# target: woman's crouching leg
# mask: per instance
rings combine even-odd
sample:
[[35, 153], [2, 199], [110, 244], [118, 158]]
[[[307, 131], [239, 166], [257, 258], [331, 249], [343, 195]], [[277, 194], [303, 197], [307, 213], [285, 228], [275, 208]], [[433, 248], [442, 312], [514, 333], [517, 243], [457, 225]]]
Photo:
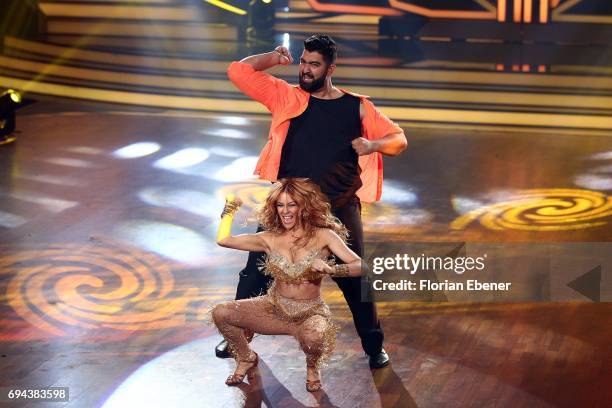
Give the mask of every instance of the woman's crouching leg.
[[330, 318], [320, 315], [313, 315], [302, 323], [298, 331], [298, 340], [302, 349], [305, 353], [307, 366], [318, 368], [329, 359], [333, 351], [335, 344], [336, 331], [336, 326]]
[[212, 312], [212, 319], [219, 331], [226, 339], [236, 359], [248, 361], [253, 357], [245, 331], [248, 332], [263, 334], [289, 334], [295, 332], [295, 325], [276, 315], [270, 302], [266, 296], [258, 297], [223, 303], [215, 306]]
[[249, 345], [249, 342], [245, 334], [244, 328], [240, 324], [243, 316], [241, 316], [244, 312], [236, 300], [216, 305], [212, 311], [212, 319], [215, 325], [221, 334], [227, 341], [229, 345], [229, 349], [235, 359], [245, 361], [250, 361], [253, 357], [252, 351]]

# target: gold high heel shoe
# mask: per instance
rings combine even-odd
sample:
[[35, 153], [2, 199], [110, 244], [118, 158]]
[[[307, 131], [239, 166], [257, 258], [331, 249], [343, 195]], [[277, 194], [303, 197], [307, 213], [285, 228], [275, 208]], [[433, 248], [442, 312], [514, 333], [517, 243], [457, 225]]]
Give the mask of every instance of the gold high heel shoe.
[[307, 391], [311, 392], [315, 392], [320, 390], [322, 389], [322, 385], [321, 380], [307, 380], [306, 383], [306, 387]]
[[[306, 383], [306, 390], [310, 392], [314, 392], [318, 391], [322, 389], [322, 384], [320, 379], [316, 380], [308, 380], [307, 378]], [[320, 377], [320, 372], [319, 375]]]
[[239, 360], [238, 363], [245, 362], [252, 363], [251, 367], [246, 370], [244, 374], [237, 374], [235, 371], [232, 375], [228, 376], [225, 382], [227, 386], [232, 386], [240, 384], [243, 382], [245, 376], [249, 375], [257, 366], [259, 361], [257, 353], [253, 352], [254, 356], [255, 354], [254, 360], [250, 361], [251, 360]]

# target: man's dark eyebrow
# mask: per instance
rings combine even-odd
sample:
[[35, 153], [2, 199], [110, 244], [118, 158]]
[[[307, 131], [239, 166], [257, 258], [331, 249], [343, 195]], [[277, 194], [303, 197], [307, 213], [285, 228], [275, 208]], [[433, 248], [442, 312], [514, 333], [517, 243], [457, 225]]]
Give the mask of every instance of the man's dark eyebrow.
[[321, 62], [317, 61], [307, 61], [303, 58], [301, 56], [300, 61], [301, 62], [303, 62], [311, 64], [319, 64], [320, 66]]

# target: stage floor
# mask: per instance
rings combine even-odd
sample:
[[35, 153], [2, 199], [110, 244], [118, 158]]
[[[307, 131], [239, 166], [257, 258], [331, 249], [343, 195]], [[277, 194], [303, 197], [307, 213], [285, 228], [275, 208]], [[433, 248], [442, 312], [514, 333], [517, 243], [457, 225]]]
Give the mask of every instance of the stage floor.
[[[380, 302], [379, 311], [392, 364], [381, 370], [370, 371], [341, 293], [331, 281], [324, 284], [324, 296], [341, 326], [336, 353], [323, 373], [325, 392], [312, 395], [304, 390], [305, 366], [296, 341], [282, 336], [258, 336], [253, 343], [263, 361], [253, 383], [230, 389], [223, 384], [234, 363], [214, 357], [213, 347], [221, 338], [205, 321], [208, 306], [233, 297], [238, 274], [247, 254], [220, 248], [213, 241], [225, 193], [239, 193], [247, 203], [237, 216], [247, 232], [257, 227], [250, 214], [270, 186], [250, 176], [259, 151], [267, 139], [269, 116], [236, 116], [106, 105], [45, 98], [18, 111], [17, 143], [0, 147], [0, 372], [0, 387], [70, 387], [70, 407], [131, 406], [425, 407], [463, 406], [494, 407], [605, 406], [612, 398], [610, 387], [612, 309], [609, 303], [573, 302], [512, 303]], [[383, 242], [611, 242], [612, 138], [592, 135], [406, 128], [409, 147], [400, 157], [386, 158], [383, 201], [363, 208], [367, 245]], [[558, 204], [563, 213], [537, 212]], [[19, 401], [13, 406], [45, 406]]]

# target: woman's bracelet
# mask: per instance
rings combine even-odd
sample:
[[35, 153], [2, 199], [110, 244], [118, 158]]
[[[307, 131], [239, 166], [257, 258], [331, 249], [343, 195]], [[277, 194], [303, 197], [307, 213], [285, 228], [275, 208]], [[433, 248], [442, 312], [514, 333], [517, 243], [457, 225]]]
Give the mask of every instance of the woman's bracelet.
[[333, 267], [334, 271], [333, 276], [336, 277], [345, 277], [349, 276], [349, 265], [347, 264], [338, 264]]
[[221, 217], [222, 218], [227, 215], [233, 216], [238, 210], [241, 204], [235, 201], [226, 201], [224, 208], [222, 212]]

